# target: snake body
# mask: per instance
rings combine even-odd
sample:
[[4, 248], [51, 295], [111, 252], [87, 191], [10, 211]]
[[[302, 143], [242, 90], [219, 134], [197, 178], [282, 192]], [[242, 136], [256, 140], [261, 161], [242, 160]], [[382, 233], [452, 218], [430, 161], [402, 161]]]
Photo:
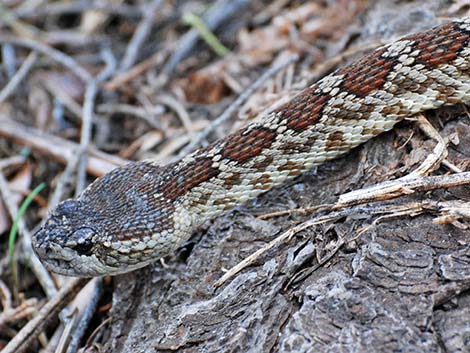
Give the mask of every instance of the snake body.
[[195, 228], [205, 221], [303, 173], [324, 162], [342, 155], [356, 146], [389, 129], [406, 117], [445, 105], [470, 102], [470, 17], [450, 22], [421, 33], [410, 35], [378, 49], [359, 60], [330, 74], [303, 91], [289, 102], [232, 134], [192, 153], [179, 161], [165, 166], [159, 166], [153, 161], [140, 161], [116, 169], [93, 182], [77, 199], [64, 201], [52, 212], [42, 227], [33, 237], [33, 247], [48, 269], [61, 274], [75, 276], [94, 276], [123, 273], [142, 267], [171, 253], [190, 237]]

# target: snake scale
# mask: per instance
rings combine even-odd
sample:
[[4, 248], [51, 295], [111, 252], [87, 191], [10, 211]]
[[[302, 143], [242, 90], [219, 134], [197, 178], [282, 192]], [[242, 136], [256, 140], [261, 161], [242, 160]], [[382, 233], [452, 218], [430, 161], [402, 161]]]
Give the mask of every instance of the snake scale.
[[171, 253], [190, 237], [193, 231], [205, 221], [303, 173], [324, 162], [342, 155], [356, 146], [387, 130], [406, 117], [445, 105], [470, 102], [470, 17], [447, 23], [424, 32], [407, 36], [380, 48], [347, 66], [340, 68], [303, 91], [286, 104], [259, 118], [243, 128], [169, 165], [159, 166], [155, 161], [139, 161], [116, 169], [93, 182], [77, 199], [66, 200], [59, 204], [33, 238], [33, 248], [48, 269], [64, 275], [87, 277], [122, 273], [137, 269]]

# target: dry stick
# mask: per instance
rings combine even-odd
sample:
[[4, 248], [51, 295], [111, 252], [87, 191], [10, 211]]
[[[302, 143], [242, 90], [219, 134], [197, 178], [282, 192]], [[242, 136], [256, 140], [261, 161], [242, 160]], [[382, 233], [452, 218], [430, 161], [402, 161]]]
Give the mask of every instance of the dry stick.
[[3, 169], [13, 166], [23, 165], [26, 161], [26, 157], [19, 155], [21, 156], [14, 156], [6, 158], [0, 160], [0, 170]]
[[156, 117], [157, 115], [162, 114], [165, 110], [163, 106], [155, 106], [152, 112], [148, 112], [148, 110], [142, 107], [134, 105], [129, 104], [111, 103], [103, 103], [97, 106], [97, 111], [102, 114], [109, 114], [120, 113], [125, 114], [132, 115], [147, 122], [152, 128], [159, 130], [163, 130], [162, 124], [160, 122]]
[[[19, 144], [28, 146], [43, 153], [51, 156], [62, 163], [66, 163], [76, 154], [75, 152], [79, 146], [75, 143], [40, 131], [16, 122], [5, 117], [0, 114], [0, 137], [7, 138]], [[103, 152], [93, 147], [88, 148], [89, 156], [87, 170], [91, 175], [100, 176], [119, 166], [129, 163], [128, 160], [112, 155]]]
[[[356, 207], [330, 213], [331, 214], [316, 217], [291, 228], [283, 233], [267, 244], [240, 262], [229, 270], [218, 280], [212, 285], [216, 288], [219, 287], [236, 274], [257, 260], [262, 255], [271, 249], [291, 239], [293, 236], [301, 231], [313, 226], [325, 223], [346, 216], [348, 216], [356, 212], [362, 212], [366, 211], [370, 213], [373, 207], [361, 206], [356, 206]], [[375, 211], [377, 207], [373, 209]]]
[[[423, 114], [417, 114], [417, 122], [419, 127], [428, 137], [433, 139], [439, 143], [437, 144], [443, 145], [447, 145], [447, 144], [436, 129], [433, 127]], [[451, 163], [451, 162], [444, 158], [440, 163], [444, 165], [452, 171], [456, 173], [464, 172], [461, 169]], [[447, 136], [447, 140], [452, 140], [452, 135], [448, 137]], [[447, 149], [443, 154], [447, 158]]]
[[[220, 286], [237, 273], [254, 262], [260, 256], [272, 248], [280, 244], [289, 239], [293, 235], [298, 232], [314, 225], [326, 222], [345, 215], [358, 208], [347, 208], [341, 211], [336, 210], [351, 205], [349, 204], [343, 204], [339, 201], [332, 209], [337, 211], [325, 216], [317, 217], [292, 228], [287, 231], [248, 257], [232, 268], [219, 279], [214, 285], [216, 287]], [[464, 185], [470, 185], [470, 172], [465, 172], [451, 175], [424, 177], [419, 177], [402, 182], [402, 188], [397, 188], [393, 194], [388, 195], [390, 199], [405, 194], [409, 194], [418, 191], [428, 191], [436, 189], [446, 188]], [[369, 198], [367, 199], [361, 199], [360, 202], [378, 201], [377, 199]]]
[[191, 141], [194, 141], [196, 138], [192, 122], [189, 114], [183, 105], [176, 99], [170, 95], [162, 94], [156, 98], [157, 102], [158, 102], [169, 107], [176, 112], [176, 114], [179, 118], [185, 129]]
[[98, 90], [98, 84], [105, 80], [107, 78], [114, 72], [116, 67], [114, 58], [112, 54], [108, 49], [101, 52], [104, 60], [105, 60], [106, 64], [105, 68], [94, 78], [88, 81], [84, 97], [82, 125], [80, 141], [80, 146], [78, 150], [79, 160], [79, 164], [77, 173], [76, 198], [82, 192], [85, 187], [86, 169], [88, 156], [86, 154], [91, 138], [91, 130], [92, 126], [95, 97], [96, 97]]
[[31, 39], [27, 39], [4, 35], [0, 35], [0, 43], [8, 43], [19, 46], [26, 47], [30, 49], [41, 53], [49, 57], [65, 66], [79, 78], [86, 82], [92, 79], [92, 77], [88, 71], [81, 66], [71, 57], [57, 50], [37, 41]]
[[0, 328], [5, 327], [5, 325], [15, 323], [21, 320], [27, 319], [33, 315], [37, 312], [38, 301], [35, 297], [22, 301], [20, 305], [14, 308], [3, 308], [3, 310], [0, 314]]
[[140, 48], [145, 40], [148, 36], [151, 30], [156, 12], [162, 4], [162, 0], [154, 0], [149, 4], [145, 5], [143, 8], [144, 17], [139, 24], [133, 36], [128, 45], [124, 56], [121, 62], [119, 69], [120, 72], [126, 71], [133, 65], [135, 61]]
[[[218, 0], [202, 17], [204, 22], [210, 30], [213, 30], [220, 25], [232, 17], [234, 13], [241, 11], [244, 8], [249, 5], [250, 1], [248, 0]], [[193, 28], [178, 41], [178, 46], [177, 48], [163, 68], [162, 71], [165, 76], [170, 76], [178, 64], [187, 57], [196, 44], [200, 36], [199, 30]]]
[[51, 197], [50, 197], [47, 209], [47, 213], [51, 212], [55, 208], [62, 198], [64, 194], [65, 190], [65, 185], [72, 179], [72, 175], [76, 169], [80, 158], [80, 153], [75, 153], [77, 154], [72, 155], [68, 161], [64, 170], [64, 171], [60, 177], [54, 190]]
[[71, 297], [73, 297], [84, 285], [89, 280], [82, 278], [74, 278], [67, 284], [50, 300], [39, 310], [38, 314], [21, 329], [2, 351], [2, 353], [19, 353], [24, 351], [30, 347], [31, 343], [41, 332], [47, 323], [61, 310], [67, 305]]
[[[30, 267], [38, 279], [48, 298], [53, 297], [57, 291], [53, 281], [49, 274], [32, 250], [31, 245], [31, 235], [25, 224], [23, 218], [20, 218], [18, 222], [18, 228], [23, 240], [22, 243], [26, 258], [30, 260]], [[11, 219], [16, 219], [18, 212], [18, 208], [16, 204], [13, 200], [13, 196], [6, 179], [0, 170], [0, 194], [10, 215]]]
[[91, 80], [87, 85], [85, 93], [83, 108], [82, 127], [81, 126], [80, 145], [76, 152], [78, 165], [76, 188], [75, 189], [75, 197], [78, 197], [85, 187], [86, 169], [87, 161], [88, 157], [86, 153], [87, 149], [90, 144], [94, 102], [97, 92], [97, 88], [95, 80]]
[[260, 215], [256, 218], [263, 220], [266, 220], [271, 218], [278, 217], [295, 214], [305, 215], [311, 213], [315, 212], [319, 212], [327, 210], [331, 210], [333, 204], [319, 204], [321, 205], [317, 205], [310, 207], [293, 209], [276, 211]]
[[170, 43], [167, 47], [162, 50], [156, 52], [150, 57], [137, 64], [128, 71], [126, 72], [120, 73], [115, 76], [108, 82], [104, 83], [103, 88], [107, 90], [115, 90], [122, 86], [131, 80], [142, 75], [146, 71], [153, 67], [161, 64], [167, 56], [170, 50], [174, 44]]
[[441, 215], [433, 219], [433, 224], [451, 224], [459, 228], [464, 230], [470, 228], [464, 224], [459, 222], [459, 220], [464, 219], [470, 219], [470, 202], [454, 202], [456, 203], [443, 206], [440, 210]]
[[88, 304], [82, 316], [79, 321], [75, 331], [70, 342], [66, 353], [72, 353], [76, 352], [81, 341], [86, 331], [95, 311], [102, 293], [102, 278], [95, 278], [93, 282], [94, 287], [92, 295]]
[[62, 318], [64, 328], [62, 332], [61, 336], [56, 347], [55, 348], [55, 352], [64, 352], [67, 346], [67, 342], [68, 342], [71, 336], [73, 336], [74, 326], [75, 328], [78, 318], [78, 311], [79, 310], [75, 309], [71, 312], [64, 313], [67, 311], [65, 308], [58, 316]]
[[123, 4], [110, 4], [109, 2], [83, 1], [71, 2], [67, 1], [63, 2], [40, 4], [42, 6], [21, 7], [13, 11], [16, 16], [22, 18], [40, 18], [44, 16], [59, 16], [65, 14], [80, 14], [88, 11], [99, 10], [100, 12], [112, 15], [117, 15], [129, 18], [142, 17], [142, 10], [140, 6], [134, 6]]
[[0, 93], [0, 104], [6, 100], [10, 96], [20, 83], [27, 75], [35, 63], [38, 57], [36, 52], [32, 51], [25, 60], [19, 69], [8, 83], [2, 90]]
[[422, 129], [438, 142], [431, 153], [427, 157], [415, 170], [404, 176], [395, 180], [382, 183], [350, 192], [340, 196], [337, 203], [333, 208], [336, 209], [349, 205], [366, 202], [370, 200], [380, 200], [387, 199], [405, 194], [415, 192], [412, 188], [420, 186], [427, 181], [421, 177], [439, 168], [440, 164], [447, 156], [447, 146], [450, 139], [443, 139], [422, 114], [418, 114], [416, 118]]
[[[398, 206], [394, 205], [388, 206], [369, 206], [355, 205], [357, 206], [347, 207], [341, 210], [337, 210], [323, 216], [319, 216], [291, 228], [231, 268], [218, 280], [214, 283], [213, 287], [218, 288], [235, 275], [256, 261], [258, 258], [271, 249], [281, 244], [290, 240], [295, 234], [312, 226], [321, 224], [354, 214], [360, 213], [369, 214], [374, 214], [395, 211], [406, 206]], [[423, 177], [428, 183], [423, 182], [420, 189], [424, 191], [463, 185], [470, 185], [470, 171], [458, 176], [452, 175], [429, 177]], [[448, 202], [426, 202], [420, 203], [418, 208], [414, 203], [410, 209], [413, 214], [421, 213], [432, 208], [439, 212], [449, 212], [450, 209], [454, 210], [458, 209], [461, 215], [465, 215], [462, 209], [467, 210], [469, 215], [468, 206], [459, 208], [454, 205], [450, 207]], [[410, 212], [401, 214], [410, 214]], [[395, 195], [396, 197], [401, 195]]]
[[179, 159], [196, 149], [201, 143], [214, 129], [225, 121], [229, 119], [232, 114], [269, 78], [278, 72], [299, 59], [297, 55], [293, 55], [288, 57], [283, 61], [267, 70], [250, 86], [235, 99], [226, 110], [198, 135], [194, 141], [181, 150], [176, 159]]
[[0, 279], [0, 304], [1, 304], [4, 311], [8, 310], [12, 308], [12, 304], [11, 293], [7, 285]]

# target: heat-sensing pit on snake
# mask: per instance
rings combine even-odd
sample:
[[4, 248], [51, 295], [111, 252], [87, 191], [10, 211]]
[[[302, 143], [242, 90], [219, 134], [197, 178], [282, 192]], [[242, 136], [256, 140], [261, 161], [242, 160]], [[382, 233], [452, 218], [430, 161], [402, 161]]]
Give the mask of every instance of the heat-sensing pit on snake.
[[330, 74], [299, 94], [290, 102], [253, 122], [246, 127], [197, 151], [170, 165], [159, 166], [154, 161], [141, 161], [116, 169], [95, 181], [75, 200], [65, 200], [51, 213], [43, 226], [33, 237], [33, 247], [47, 268], [61, 274], [75, 276], [94, 276], [124, 273], [144, 266], [171, 253], [190, 237], [194, 229], [205, 221], [274, 187], [324, 162], [342, 155], [354, 147], [391, 128], [402, 119], [427, 110], [450, 104], [470, 103], [470, 17], [439, 26], [428, 31], [408, 36], [378, 49], [359, 60]]

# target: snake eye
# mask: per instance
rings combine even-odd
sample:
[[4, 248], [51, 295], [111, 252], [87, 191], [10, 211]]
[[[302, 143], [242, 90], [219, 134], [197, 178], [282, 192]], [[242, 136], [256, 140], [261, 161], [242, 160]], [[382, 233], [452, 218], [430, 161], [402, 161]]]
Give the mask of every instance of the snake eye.
[[78, 244], [72, 247], [75, 251], [81, 255], [89, 256], [92, 253], [93, 245], [91, 242], [84, 242], [86, 243]]
[[81, 255], [90, 256], [93, 248], [92, 238], [94, 234], [93, 230], [90, 228], [80, 228], [73, 233], [69, 239], [69, 247], [73, 249]]

